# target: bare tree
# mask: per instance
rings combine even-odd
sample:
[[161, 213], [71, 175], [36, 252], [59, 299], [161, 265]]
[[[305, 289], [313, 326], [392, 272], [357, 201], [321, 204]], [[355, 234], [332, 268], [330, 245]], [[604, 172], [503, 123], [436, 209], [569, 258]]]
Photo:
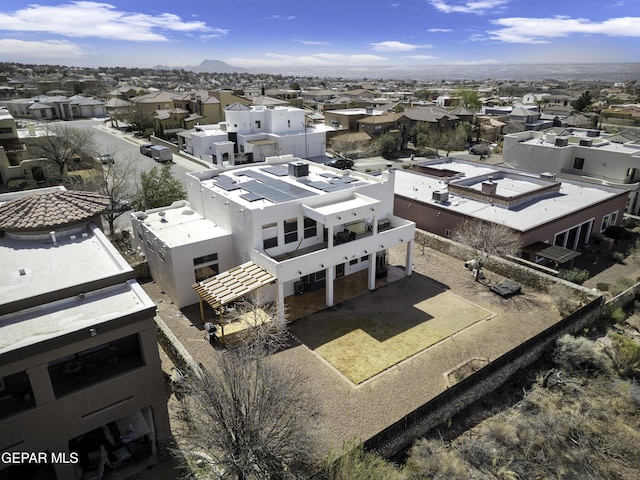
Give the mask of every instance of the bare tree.
[[38, 155], [46, 158], [58, 166], [60, 178], [64, 177], [68, 166], [72, 161], [85, 157], [90, 157], [94, 155], [95, 147], [93, 137], [93, 132], [89, 129], [78, 129], [63, 125], [59, 126], [50, 126], [47, 127], [49, 134], [43, 137], [38, 145], [34, 149]]
[[223, 316], [223, 323], [242, 322], [246, 328], [237, 348], [243, 348], [250, 357], [260, 357], [274, 353], [284, 347], [287, 342], [287, 330], [285, 320], [280, 314], [277, 303], [269, 299], [257, 291], [244, 296], [239, 300], [235, 302], [232, 309], [225, 309]]
[[379, 154], [379, 148], [377, 143], [371, 139], [367, 141], [361, 139], [353, 134], [343, 134], [332, 138], [330, 142], [331, 148], [337, 155], [354, 161], [360, 158], [364, 158]]
[[116, 162], [96, 167], [97, 174], [94, 181], [93, 189], [98, 192], [110, 198], [111, 202], [110, 208], [104, 211], [102, 215], [103, 219], [108, 223], [110, 233], [113, 237], [114, 231], [114, 224], [115, 220], [128, 210], [132, 206], [136, 191], [135, 186], [131, 183], [131, 179], [136, 178], [138, 174], [135, 164], [132, 158], [120, 159]]
[[184, 399], [177, 405], [175, 435], [181, 447], [179, 453], [188, 459], [196, 459], [202, 467], [197, 470], [207, 478], [231, 478], [240, 480], [269, 479], [295, 479], [308, 478], [317, 462], [317, 443], [312, 434], [313, 422], [317, 413], [316, 404], [305, 388], [305, 379], [300, 368], [285, 367], [273, 361], [272, 357], [249, 356], [243, 348], [214, 353], [219, 356], [215, 370], [205, 371], [188, 381]]
[[453, 232], [453, 240], [474, 250], [474, 276], [478, 281], [481, 277], [481, 271], [484, 264], [489, 256], [503, 256], [513, 255], [519, 251], [521, 245], [519, 234], [515, 231], [502, 224], [475, 220], [471, 220], [465, 222]]

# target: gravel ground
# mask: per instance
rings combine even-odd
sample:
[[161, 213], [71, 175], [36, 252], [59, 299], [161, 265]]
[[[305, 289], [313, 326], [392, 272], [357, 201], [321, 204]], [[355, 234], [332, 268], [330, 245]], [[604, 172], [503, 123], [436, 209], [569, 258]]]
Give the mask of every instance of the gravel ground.
[[[504, 299], [490, 292], [486, 284], [498, 283], [502, 278], [490, 272], [485, 272], [487, 278], [483, 283], [475, 282], [468, 271], [464, 269], [461, 261], [434, 250], [416, 245], [413, 258], [414, 274], [381, 288], [395, 289], [399, 310], [412, 307], [403, 303], [403, 282], [437, 282], [449, 288], [451, 292], [494, 313], [489, 320], [483, 321], [404, 361], [371, 380], [356, 386], [333, 369], [327, 362], [303, 345], [296, 344], [274, 356], [275, 361], [303, 366], [307, 374], [308, 387], [319, 401], [321, 414], [318, 430], [327, 450], [339, 448], [345, 440], [355, 438], [366, 439], [409, 413], [446, 389], [444, 374], [471, 357], [496, 358], [559, 320], [559, 316], [547, 295], [523, 287], [522, 295]], [[157, 305], [159, 314], [195, 360], [206, 367], [213, 364], [217, 352], [204, 338], [197, 305], [179, 311], [153, 281], [142, 285]], [[375, 314], [374, 290], [347, 301], [361, 314]], [[405, 247], [390, 250], [389, 263], [401, 269], [405, 259]]]

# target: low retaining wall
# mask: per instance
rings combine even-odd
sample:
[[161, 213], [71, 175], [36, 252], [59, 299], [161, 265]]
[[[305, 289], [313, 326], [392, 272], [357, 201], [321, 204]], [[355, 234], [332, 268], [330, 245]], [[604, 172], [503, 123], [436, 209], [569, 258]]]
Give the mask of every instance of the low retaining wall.
[[154, 319], [156, 326], [157, 341], [174, 364], [179, 369], [185, 374], [192, 373], [199, 374], [201, 367], [194, 359], [187, 350], [173, 333], [160, 316], [156, 315]]

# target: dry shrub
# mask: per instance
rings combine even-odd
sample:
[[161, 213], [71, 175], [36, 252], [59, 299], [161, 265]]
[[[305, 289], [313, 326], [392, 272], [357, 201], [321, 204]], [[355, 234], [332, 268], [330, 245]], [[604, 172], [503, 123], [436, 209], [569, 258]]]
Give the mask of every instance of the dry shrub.
[[415, 443], [411, 450], [410, 455], [405, 467], [406, 479], [415, 480], [427, 478], [432, 479], [441, 479], [443, 480], [469, 478], [468, 473], [469, 468], [463, 460], [459, 456], [456, 451], [450, 448], [441, 441], [430, 439], [421, 439]]
[[563, 284], [555, 284], [549, 288], [549, 293], [553, 302], [559, 313], [563, 316], [567, 316], [577, 310], [581, 305], [581, 299], [573, 289]]
[[376, 453], [365, 450], [362, 445], [354, 441], [346, 443], [340, 454], [333, 453], [329, 455], [326, 466], [324, 478], [328, 480], [349, 480], [353, 479], [370, 480], [401, 480], [405, 478], [402, 472], [391, 463], [386, 461]]
[[581, 370], [600, 371], [607, 370], [611, 364], [610, 360], [600, 347], [595, 342], [583, 337], [574, 337], [567, 334], [558, 339], [553, 355], [553, 361], [560, 367], [572, 370]]

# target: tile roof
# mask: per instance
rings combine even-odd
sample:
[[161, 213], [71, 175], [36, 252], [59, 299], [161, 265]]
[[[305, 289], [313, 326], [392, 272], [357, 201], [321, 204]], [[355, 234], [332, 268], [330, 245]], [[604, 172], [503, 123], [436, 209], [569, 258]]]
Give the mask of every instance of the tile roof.
[[15, 231], [35, 231], [55, 228], [88, 220], [104, 211], [110, 204], [110, 198], [93, 192], [77, 191], [58, 191], [41, 194], [36, 193], [0, 205], [0, 229]]

